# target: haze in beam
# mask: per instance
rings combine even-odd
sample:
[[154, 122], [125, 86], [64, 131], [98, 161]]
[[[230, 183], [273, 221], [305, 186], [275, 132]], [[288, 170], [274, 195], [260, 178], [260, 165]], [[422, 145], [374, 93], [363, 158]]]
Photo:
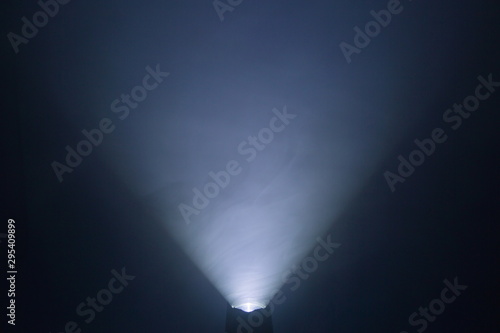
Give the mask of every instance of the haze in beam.
[[[178, 118], [170, 116], [163, 131], [151, 130], [155, 135], [162, 134], [152, 141], [162, 142], [165, 155], [170, 157], [164, 173], [159, 179], [164, 184], [150, 193], [145, 200], [155, 208], [168, 229], [189, 256], [232, 306], [248, 310], [265, 307], [284, 282], [283, 275], [309, 251], [316, 239], [330, 224], [351, 192], [362, 167], [351, 165], [349, 158], [352, 152], [347, 145], [333, 142], [326, 137], [318, 137], [314, 125], [315, 111], [283, 106], [241, 110], [237, 117], [228, 113], [214, 117], [206, 117], [201, 114], [187, 116], [180, 113]], [[151, 163], [146, 174], [158, 173], [157, 165]], [[150, 129], [159, 126], [157, 121]]]

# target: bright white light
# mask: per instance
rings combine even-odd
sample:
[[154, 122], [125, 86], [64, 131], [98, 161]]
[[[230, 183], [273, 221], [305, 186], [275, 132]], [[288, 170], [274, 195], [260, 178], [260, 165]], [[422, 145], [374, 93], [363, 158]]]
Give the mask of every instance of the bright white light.
[[[363, 179], [361, 170], [369, 170], [367, 164], [376, 150], [367, 151], [345, 143], [350, 141], [343, 137], [351, 133], [342, 126], [320, 133], [315, 129], [322, 128], [324, 122], [316, 123], [321, 118], [318, 113], [311, 117], [307, 111], [289, 108], [288, 113], [298, 115], [288, 126], [280, 125], [271, 111], [256, 113], [252, 110], [240, 111], [249, 117], [240, 122], [223, 113], [216, 117], [208, 117], [202, 114], [197, 118], [189, 112], [178, 112], [163, 122], [154, 118], [154, 123], [144, 127], [149, 130], [144, 135], [155, 133], [154, 150], [164, 153], [136, 159], [136, 164], [144, 164], [144, 170], [133, 174], [141, 175], [139, 185], [148, 195], [145, 200], [150, 204], [178, 243], [231, 306], [247, 312], [268, 306], [273, 297], [284, 284], [293, 267], [315, 246], [316, 240], [342, 210]], [[189, 205], [191, 214], [188, 226], [179, 208], [180, 203]], [[264, 148], [255, 148], [248, 143], [261, 132], [259, 140], [267, 142]], [[282, 126], [283, 130], [274, 134], [273, 141], [266, 128]], [[333, 140], [327, 140], [329, 133], [335, 133]], [[230, 175], [227, 170], [236, 170], [234, 163], [240, 167]], [[194, 188], [198, 188], [205, 198], [195, 192]]]
[[265, 305], [256, 303], [252, 303], [248, 302], [250, 303], [245, 303], [241, 305], [233, 306], [233, 308], [236, 308], [246, 312], [251, 312], [260, 309], [265, 308]]
[[[179, 180], [166, 188], [165, 196], [160, 193], [154, 199], [163, 209], [162, 219], [171, 233], [189, 256], [232, 307], [248, 312], [266, 307], [285, 282], [287, 273], [314, 245], [316, 239], [331, 222], [333, 215], [342, 206], [339, 199], [346, 194], [340, 190], [349, 177], [345, 175], [337, 179], [333, 196], [331, 186], [334, 176], [323, 155], [311, 156], [308, 152], [322, 146], [320, 142], [312, 142], [306, 130], [298, 131], [302, 127], [307, 127], [308, 120], [297, 115], [283, 131], [275, 134], [275, 138], [270, 143], [267, 136], [262, 136], [268, 143], [262, 151], [255, 150], [255, 156], [240, 152], [238, 148], [250, 149], [249, 144], [241, 146], [240, 142], [247, 137], [241, 133], [262, 133], [258, 126], [251, 128], [226, 127], [216, 124], [182, 122], [192, 127], [187, 133], [196, 130], [192, 137], [200, 137], [195, 150], [180, 144], [176, 148], [179, 156], [185, 155], [192, 156], [192, 162], [172, 172], [167, 173], [170, 178]], [[179, 209], [181, 202], [192, 207], [191, 224], [187, 225]], [[262, 115], [258, 122], [262, 126], [268, 126], [276, 113], [268, 111]], [[225, 168], [232, 159], [238, 163], [240, 171], [230, 177]], [[206, 198], [202, 199], [195, 196], [194, 187], [200, 188]], [[210, 188], [205, 188], [205, 184], [212, 184]], [[216, 184], [213, 174], [219, 180]], [[297, 112], [289, 110], [290, 115]]]

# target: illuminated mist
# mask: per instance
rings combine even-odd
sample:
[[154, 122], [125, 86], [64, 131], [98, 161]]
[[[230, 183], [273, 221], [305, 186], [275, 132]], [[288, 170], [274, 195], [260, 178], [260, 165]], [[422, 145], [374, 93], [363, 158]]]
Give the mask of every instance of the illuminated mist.
[[[156, 148], [171, 159], [156, 154], [156, 159], [141, 158], [141, 183], [147, 203], [153, 207], [170, 232], [193, 261], [232, 306], [247, 311], [265, 307], [285, 281], [284, 275], [295, 263], [299, 262], [314, 245], [315, 241], [331, 223], [362, 180], [363, 171], [370, 163], [356, 163], [357, 154], [351, 154], [353, 145], [346, 138], [335, 145], [323, 143], [328, 135], [322, 125], [314, 121], [314, 112], [283, 105], [261, 110], [242, 110], [243, 116], [239, 119], [228, 113], [209, 118], [201, 114], [178, 115], [176, 119], [170, 115], [162, 121], [154, 120], [143, 128], [154, 128], [166, 123], [164, 131], [152, 130], [149, 135]], [[330, 135], [338, 136], [349, 133], [339, 126], [337, 132], [332, 131]], [[267, 144], [251, 145], [252, 137], [260, 138]], [[289, 113], [288, 123], [272, 120]], [[374, 154], [366, 149], [364, 157]], [[271, 141], [270, 128], [281, 130], [273, 132]], [[164, 166], [166, 171], [162, 175], [160, 165]], [[156, 183], [153, 174], [159, 175]], [[202, 192], [205, 199], [200, 199]]]

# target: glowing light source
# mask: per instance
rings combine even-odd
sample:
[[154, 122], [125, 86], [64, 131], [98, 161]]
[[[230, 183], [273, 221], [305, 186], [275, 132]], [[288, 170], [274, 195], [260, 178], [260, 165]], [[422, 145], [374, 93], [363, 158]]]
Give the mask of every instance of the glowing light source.
[[[279, 115], [290, 114], [298, 117], [271, 140], [268, 136], [252, 136], [252, 133], [269, 133], [267, 126], [277, 113], [255, 112], [254, 107], [240, 112], [248, 116], [251, 122], [233, 122], [225, 112], [214, 118], [179, 111], [164, 121], [154, 120], [154, 124], [146, 126], [164, 146], [154, 147], [175, 158], [167, 159], [163, 156], [154, 163], [149, 155], [136, 160], [148, 160], [144, 167], [147, 171], [134, 174], [156, 175], [156, 177], [145, 176], [138, 179], [139, 192], [145, 194], [145, 202], [164, 223], [170, 234], [225, 299], [228, 304], [231, 321], [229, 326], [239, 328], [238, 317], [247, 314], [250, 320], [256, 320], [258, 313], [263, 316], [273, 297], [286, 282], [291, 270], [315, 245], [316, 238], [327, 229], [362, 183], [370, 167], [365, 161], [375, 162], [376, 149], [371, 147], [347, 145], [344, 139], [350, 133], [343, 126], [334, 128], [324, 127], [320, 113], [311, 114], [305, 110], [284, 108]], [[267, 144], [253, 146], [237, 144], [258, 140]], [[226, 165], [238, 165], [238, 173], [229, 173]], [[183, 214], [182, 205], [189, 206], [189, 219]], [[334, 133], [334, 139], [328, 140], [330, 133]], [[323, 128], [328, 132], [316, 131]], [[258, 126], [266, 126], [260, 130]]]
[[[273, 308], [269, 307], [256, 309], [253, 311], [247, 311], [244, 309], [239, 309], [229, 305], [228, 302], [225, 331], [227, 333], [274, 333], [272, 319]], [[242, 304], [242, 307], [248, 307], [247, 310], [261, 304], [249, 302]]]
[[246, 302], [248, 303], [240, 304], [242, 305], [233, 306], [233, 308], [239, 309], [246, 312], [251, 312], [256, 310], [265, 308], [265, 305], [263, 304], [251, 302]]

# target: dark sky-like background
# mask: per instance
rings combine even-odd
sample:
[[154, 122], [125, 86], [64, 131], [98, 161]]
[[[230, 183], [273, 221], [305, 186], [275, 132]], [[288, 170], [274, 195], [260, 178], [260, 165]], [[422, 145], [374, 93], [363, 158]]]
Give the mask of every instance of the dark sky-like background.
[[[31, 17], [40, 8], [35, 2], [6, 0], [1, 6], [2, 39], [2, 218], [0, 233], [7, 233], [7, 218], [16, 219], [17, 259], [16, 327], [6, 326], [6, 283], [2, 284], [2, 323], [9, 332], [63, 332], [67, 321], [78, 322], [83, 332], [223, 333], [227, 302], [192, 261], [158, 214], [158, 193], [176, 197], [178, 173], [199, 167], [205, 171], [235, 157], [227, 152], [270, 117], [269, 110], [285, 106], [299, 114], [298, 129], [282, 133], [291, 140], [307, 139], [309, 165], [303, 169], [304, 184], [309, 179], [308, 170], [319, 170], [329, 188], [321, 198], [337, 209], [318, 236], [329, 235], [342, 246], [294, 291], [283, 285], [287, 301], [276, 308], [273, 318], [275, 332], [417, 332], [408, 322], [408, 316], [440, 295], [445, 278], [469, 286], [425, 332], [499, 332], [500, 309], [498, 224], [500, 215], [498, 134], [500, 90], [490, 96], [455, 132], [442, 119], [444, 111], [473, 93], [480, 75], [500, 81], [500, 7], [493, 1], [402, 1], [403, 9], [348, 65], [338, 45], [343, 41], [353, 44], [354, 28], [371, 20], [370, 11], [385, 9], [388, 1], [244, 1], [220, 21], [211, 1], [73, 1], [59, 7], [59, 13], [15, 54], [6, 36], [11, 31], [20, 34], [23, 16]], [[51, 168], [52, 160], [64, 161], [66, 144], [74, 147], [82, 138], [81, 130], [95, 128], [104, 117], [112, 119], [117, 128], [60, 183]], [[427, 138], [435, 127], [444, 128], [448, 138], [393, 194], [382, 175], [387, 170], [396, 172], [399, 155], [407, 156], [416, 147], [413, 140]], [[171, 74], [122, 122], [110, 110], [110, 102], [142, 81], [146, 66], [157, 66]], [[75, 312], [77, 305], [107, 286], [112, 271], [123, 268], [136, 278], [88, 325]], [[0, 237], [1, 277], [5, 281], [7, 241]], [[213, 120], [224, 119], [224, 131], [214, 125]], [[205, 157], [220, 154], [212, 165]]]

